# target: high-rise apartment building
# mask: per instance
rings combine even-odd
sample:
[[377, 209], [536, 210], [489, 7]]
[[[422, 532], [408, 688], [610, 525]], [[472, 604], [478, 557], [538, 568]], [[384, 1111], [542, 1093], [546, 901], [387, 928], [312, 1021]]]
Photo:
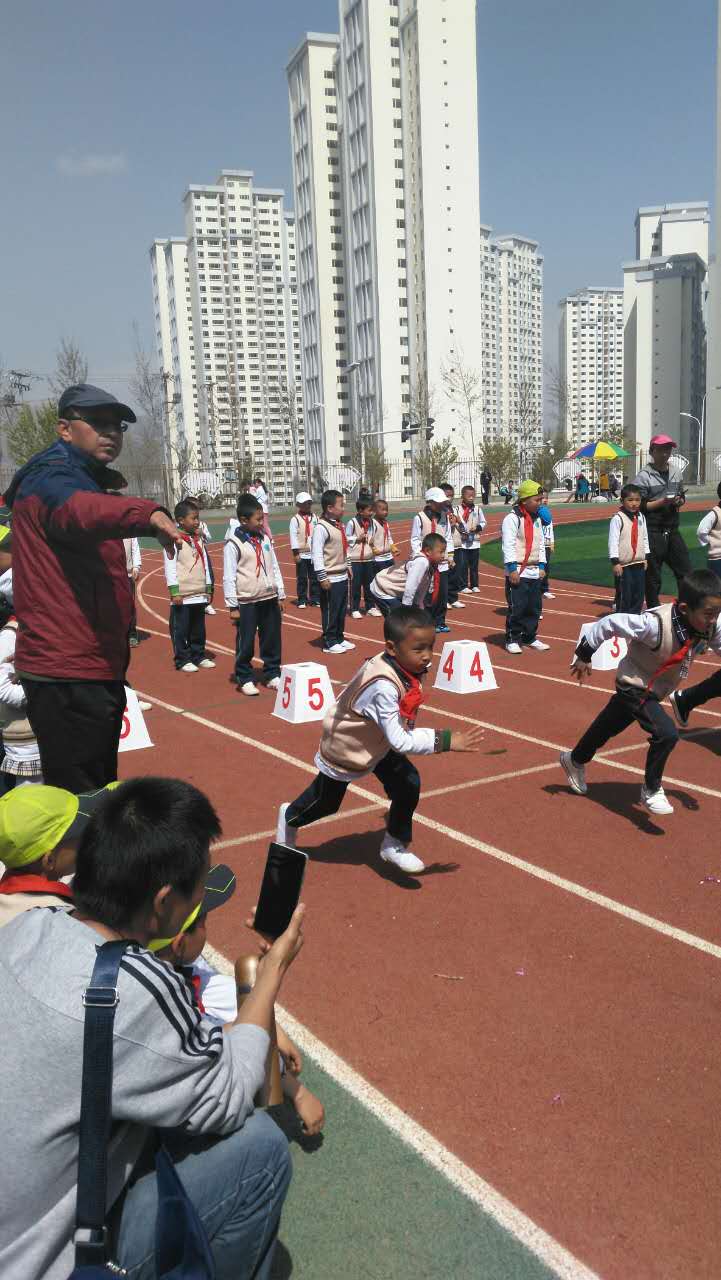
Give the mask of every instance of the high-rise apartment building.
[[708, 261], [709, 212], [707, 203], [690, 203], [639, 209], [636, 220], [636, 240], [637, 260], [624, 264], [624, 423], [628, 434], [634, 437], [639, 448], [646, 449], [653, 434], [664, 431], [678, 440], [681, 452], [695, 464], [700, 434], [695, 419], [701, 419], [706, 378], [706, 349], [703, 290]]
[[624, 288], [588, 287], [564, 298], [560, 303], [559, 338], [559, 415], [569, 448], [608, 437], [609, 432], [620, 432], [623, 428], [623, 362]]
[[306, 476], [301, 388], [294, 219], [284, 208], [284, 191], [255, 187], [250, 170], [223, 170], [214, 186], [191, 185], [184, 196], [185, 240], [156, 241], [151, 249], [158, 353], [168, 389], [168, 430], [171, 448], [182, 453], [182, 462], [203, 470], [219, 471], [233, 487], [240, 473], [261, 472], [273, 497], [280, 502], [291, 499], [295, 479]]
[[324, 464], [360, 459], [360, 438], [383, 444], [387, 458], [396, 462], [398, 496], [411, 493], [411, 449], [401, 441], [402, 414], [435, 418], [437, 438], [450, 434], [457, 420], [444, 389], [444, 371], [456, 362], [479, 367], [480, 281], [467, 267], [479, 254], [475, 0], [339, 0], [340, 36], [309, 34], [293, 55], [288, 66], [295, 205], [298, 213], [300, 326], [306, 416], [314, 458], [323, 454]]
[[483, 407], [482, 428], [484, 439], [523, 437], [524, 451], [542, 444], [543, 348], [543, 260], [537, 241], [517, 235], [494, 236], [490, 226], [480, 225], [480, 270], [482, 313], [480, 334]]

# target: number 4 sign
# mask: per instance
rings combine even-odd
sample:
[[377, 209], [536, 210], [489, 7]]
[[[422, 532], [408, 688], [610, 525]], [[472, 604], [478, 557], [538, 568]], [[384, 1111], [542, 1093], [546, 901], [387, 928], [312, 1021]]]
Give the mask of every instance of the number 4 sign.
[[470, 640], [445, 642], [433, 687], [456, 693], [470, 693], [498, 688], [486, 644]]
[[320, 664], [311, 662], [286, 665], [282, 669], [273, 715], [293, 723], [300, 723], [323, 719], [327, 711], [335, 702], [329, 674], [326, 668]]
[[137, 695], [133, 689], [126, 685], [126, 707], [123, 717], [119, 745], [119, 752], [141, 749], [153, 746], [145, 722], [143, 714], [139, 707]]

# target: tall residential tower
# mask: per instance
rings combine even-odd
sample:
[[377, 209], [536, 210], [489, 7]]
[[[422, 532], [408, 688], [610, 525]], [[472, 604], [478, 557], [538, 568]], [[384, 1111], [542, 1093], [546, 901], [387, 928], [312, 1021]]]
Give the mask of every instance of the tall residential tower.
[[560, 304], [559, 339], [559, 414], [568, 446], [576, 447], [623, 431], [623, 349], [624, 293], [622, 288], [588, 287], [564, 298]]

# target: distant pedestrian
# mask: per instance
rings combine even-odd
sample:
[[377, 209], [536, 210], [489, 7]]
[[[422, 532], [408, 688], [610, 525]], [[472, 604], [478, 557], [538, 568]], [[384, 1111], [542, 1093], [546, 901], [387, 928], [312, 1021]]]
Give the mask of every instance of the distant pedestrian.
[[488, 505], [490, 498], [490, 494], [492, 482], [492, 472], [485, 466], [480, 476], [482, 505]]

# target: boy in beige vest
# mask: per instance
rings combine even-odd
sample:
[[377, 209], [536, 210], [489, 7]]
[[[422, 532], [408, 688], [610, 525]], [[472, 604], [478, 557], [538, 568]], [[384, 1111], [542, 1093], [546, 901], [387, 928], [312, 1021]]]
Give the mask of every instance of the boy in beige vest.
[[279, 806], [277, 842], [295, 847], [295, 830], [338, 811], [349, 784], [373, 772], [391, 802], [380, 852], [381, 859], [412, 875], [424, 870], [424, 863], [408, 847], [412, 839], [412, 819], [420, 797], [420, 776], [407, 755], [455, 751], [473, 751], [479, 748], [484, 731], [476, 727], [465, 733], [415, 728], [416, 715], [422, 702], [421, 679], [431, 666], [436, 625], [421, 608], [401, 606], [384, 619], [385, 650], [363, 664], [324, 719], [321, 741], [314, 762], [319, 771], [314, 781], [295, 801]]
[[414, 515], [411, 525], [410, 544], [413, 555], [420, 554], [423, 539], [429, 532], [437, 532], [446, 538], [446, 554], [439, 566], [440, 580], [440, 589], [435, 600], [426, 599], [426, 607], [434, 619], [437, 633], [447, 633], [451, 630], [446, 621], [446, 613], [449, 597], [449, 574], [453, 559], [453, 529], [449, 519], [450, 503], [443, 487], [433, 486], [425, 492], [424, 507]]
[[640, 803], [654, 815], [668, 815], [674, 811], [661, 786], [666, 761], [678, 740], [678, 730], [660, 703], [687, 677], [694, 657], [710, 648], [721, 654], [721, 584], [714, 573], [700, 569], [680, 580], [678, 600], [638, 614], [614, 613], [583, 629], [571, 666], [580, 682], [591, 675], [591, 655], [606, 640], [617, 635], [629, 641], [627, 654], [617, 667], [616, 692], [571, 752], [561, 752], [560, 762], [575, 793], [586, 794], [585, 766], [609, 740], [636, 721], [650, 737]]
[[7, 569], [0, 577], [0, 619], [3, 624], [0, 630], [0, 728], [4, 752], [0, 766], [0, 795], [15, 787], [31, 783], [40, 784], [43, 780], [38, 742], [27, 716], [27, 702], [24, 690], [16, 675], [15, 656], [18, 622], [13, 613], [12, 580], [12, 569]]
[[236, 625], [236, 654], [234, 678], [239, 689], [245, 696], [258, 696], [258, 689], [253, 679], [252, 659], [257, 635], [263, 668], [263, 682], [273, 691], [279, 687], [281, 667], [281, 619], [285, 590], [282, 576], [271, 540], [265, 531], [265, 513], [259, 500], [248, 492], [239, 497], [237, 507], [238, 524], [235, 531], [226, 535], [224, 547], [224, 594], [231, 621]]
[[721, 483], [717, 489], [717, 503], [707, 515], [700, 522], [697, 529], [697, 535], [700, 545], [708, 547], [708, 568], [721, 579]]
[[366, 613], [370, 611], [374, 603], [370, 593], [370, 587], [374, 573], [374, 562], [372, 546], [373, 529], [372, 502], [369, 498], [359, 498], [356, 504], [356, 515], [349, 520], [346, 526], [351, 571], [352, 617], [357, 619], [362, 616], [360, 608], [362, 591]]
[[353, 643], [345, 639], [344, 626], [347, 610], [350, 569], [349, 554], [349, 539], [343, 526], [344, 496], [340, 491], [334, 489], [323, 492], [321, 499], [322, 512], [312, 536], [311, 548], [313, 565], [319, 585], [322, 628], [323, 653], [339, 654], [356, 648]]
[[205, 614], [208, 603], [212, 602], [213, 588], [207, 553], [204, 542], [199, 532], [200, 514], [196, 504], [183, 500], [176, 505], [174, 513], [177, 524], [183, 535], [181, 547], [175, 547], [173, 557], [164, 556], [165, 575], [171, 601], [170, 630], [176, 669], [188, 673], [195, 673], [199, 668], [208, 669], [216, 665], [206, 654], [206, 635]]
[[311, 545], [313, 532], [317, 523], [317, 518], [312, 509], [313, 502], [312, 495], [306, 491], [301, 491], [296, 496], [296, 512], [291, 518], [289, 526], [290, 547], [295, 563], [296, 572], [297, 606], [301, 610], [308, 606], [315, 607], [319, 605], [319, 589], [312, 561]]
[[[371, 584], [371, 591], [379, 606], [378, 610], [384, 617], [402, 605], [423, 608], [428, 597], [433, 604], [440, 590], [440, 574], [439, 567], [446, 554], [446, 539], [441, 533], [429, 533], [423, 540], [420, 554], [397, 566], [391, 561], [390, 567], [380, 570]], [[429, 611], [429, 620], [434, 621]]]
[[621, 490], [621, 507], [609, 523], [608, 550], [615, 580], [616, 598], [615, 608], [619, 612], [636, 614], [643, 610], [645, 591], [645, 578], [649, 545], [647, 526], [645, 518], [641, 511], [641, 489], [636, 485], [628, 482]]
[[[373, 565], [373, 579], [379, 572], [391, 570], [394, 565], [394, 557], [398, 549], [393, 539], [392, 531], [388, 520], [389, 508], [387, 501], [378, 497], [373, 503], [372, 537]], [[381, 610], [374, 601], [373, 607], [368, 610], [369, 614], [373, 616], [381, 616]]]

